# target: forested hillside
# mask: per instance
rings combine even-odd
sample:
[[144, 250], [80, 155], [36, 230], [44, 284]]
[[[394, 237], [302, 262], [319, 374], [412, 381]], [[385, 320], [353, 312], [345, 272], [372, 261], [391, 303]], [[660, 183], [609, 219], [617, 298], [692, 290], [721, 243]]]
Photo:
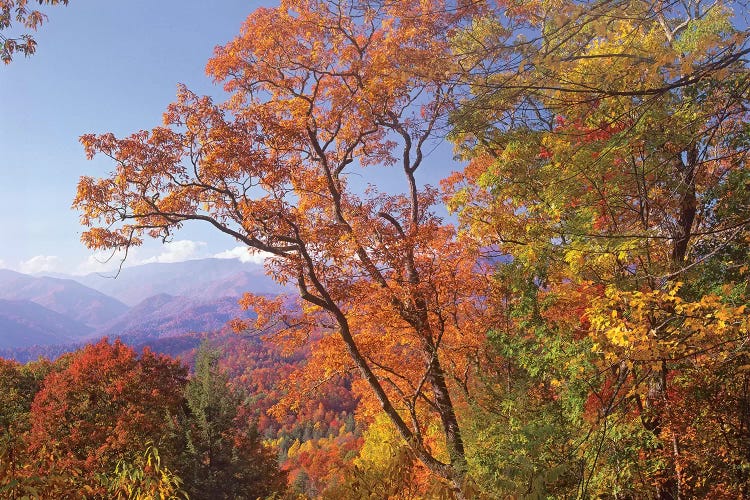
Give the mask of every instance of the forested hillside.
[[284, 491], [285, 475], [279, 470], [275, 454], [261, 444], [258, 431], [241, 390], [227, 384], [227, 377], [218, 365], [218, 353], [205, 344], [198, 352], [193, 375], [188, 379], [186, 367], [179, 362], [146, 349], [140, 354], [118, 341], [102, 340], [52, 362], [42, 360], [21, 365], [3, 360], [0, 375], [3, 402], [1, 415], [4, 433], [0, 455], [2, 459], [0, 490], [4, 498], [132, 498], [136, 491], [139, 498], [238, 498], [265, 497], [275, 491]]
[[[52, 361], [2, 362], [0, 496], [54, 498], [537, 498], [677, 499], [750, 497], [750, 168], [750, 79], [747, 5], [729, 0], [669, 2], [644, 0], [544, 1], [341, 0], [328, 2], [286, 1], [251, 12], [237, 37], [216, 49], [205, 70], [225, 91], [223, 102], [181, 86], [159, 125], [124, 136], [98, 131], [79, 138], [86, 155], [110, 171], [81, 176], [73, 203], [85, 228], [80, 239], [91, 250], [126, 255], [150, 239], [168, 241], [187, 224], [198, 224], [265, 257], [265, 274], [281, 286], [245, 290], [236, 313], [223, 329], [185, 322], [186, 311], [204, 311], [153, 287], [129, 319], [109, 324], [110, 335], [137, 334], [142, 320], [166, 304], [168, 336], [198, 331], [198, 335], [158, 339], [160, 348], [181, 360], [103, 340]], [[445, 144], [451, 145], [461, 169], [444, 178], [434, 178]], [[206, 314], [224, 313], [237, 298], [211, 302]], [[198, 286], [215, 292], [203, 275]]]

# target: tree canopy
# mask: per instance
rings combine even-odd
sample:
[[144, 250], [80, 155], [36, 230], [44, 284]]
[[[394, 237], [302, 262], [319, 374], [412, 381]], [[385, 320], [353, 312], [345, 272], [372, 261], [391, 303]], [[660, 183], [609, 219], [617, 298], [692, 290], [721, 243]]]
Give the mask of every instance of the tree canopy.
[[[217, 49], [206, 70], [230, 95], [222, 104], [181, 87], [161, 126], [120, 138], [110, 134], [87, 134], [80, 138], [88, 156], [111, 157], [115, 170], [103, 178], [81, 177], [74, 203], [86, 228], [81, 240], [92, 249], [128, 250], [149, 237], [167, 240], [187, 221], [199, 221], [269, 257], [266, 269], [277, 281], [297, 286], [299, 305], [291, 307], [289, 299], [247, 295], [241, 303], [257, 311], [256, 321], [235, 321], [236, 329], [265, 331], [290, 349], [310, 344], [310, 363], [289, 375], [287, 396], [272, 411], [277, 417], [298, 406], [303, 390], [356, 374], [361, 416], [373, 423], [369, 436], [400, 436], [391, 462], [378, 463], [367, 440], [357, 460], [373, 469], [340, 491], [392, 491], [379, 483], [409, 467], [441, 483], [436, 490], [416, 481], [418, 494], [463, 497], [483, 494], [631, 498], [741, 497], [750, 491], [747, 297], [749, 197], [747, 28], [739, 19], [743, 5], [731, 2], [565, 1], [514, 3], [358, 0], [335, 2], [283, 1], [279, 7], [255, 10], [234, 40]], [[434, 187], [419, 181], [430, 162], [429, 147], [449, 134], [467, 167]], [[436, 214], [441, 201], [458, 216], [457, 228]], [[389, 175], [399, 189], [358, 182]], [[719, 465], [710, 465], [713, 444], [720, 442]]]

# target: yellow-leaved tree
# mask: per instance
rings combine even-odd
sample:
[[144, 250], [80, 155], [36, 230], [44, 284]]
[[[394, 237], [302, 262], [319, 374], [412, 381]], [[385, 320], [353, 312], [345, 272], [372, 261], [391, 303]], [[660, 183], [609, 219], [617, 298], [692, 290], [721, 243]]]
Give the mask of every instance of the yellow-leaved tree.
[[[750, 214], [748, 107], [747, 29], [737, 22], [740, 3], [692, 1], [679, 3], [622, 1], [608, 2], [542, 2], [528, 12], [524, 37], [498, 47], [492, 43], [507, 36], [507, 26], [487, 18], [456, 38], [455, 47], [470, 61], [473, 95], [455, 116], [456, 138], [471, 162], [466, 171], [446, 182], [453, 194], [451, 205], [461, 215], [467, 235], [511, 258], [516, 280], [531, 290], [532, 305], [514, 317], [512, 327], [523, 334], [532, 325], [545, 331], [539, 343], [562, 335], [569, 343], [561, 364], [588, 350], [592, 364], [580, 366], [591, 390], [584, 417], [592, 424], [587, 446], [570, 445], [570, 461], [582, 463], [578, 477], [578, 494], [642, 495], [664, 498], [749, 494], [747, 442], [750, 411], [747, 374], [747, 272]], [[709, 466], [714, 443], [721, 442], [720, 467]], [[718, 407], [733, 408], [719, 417]], [[507, 291], [512, 279], [498, 285]]]

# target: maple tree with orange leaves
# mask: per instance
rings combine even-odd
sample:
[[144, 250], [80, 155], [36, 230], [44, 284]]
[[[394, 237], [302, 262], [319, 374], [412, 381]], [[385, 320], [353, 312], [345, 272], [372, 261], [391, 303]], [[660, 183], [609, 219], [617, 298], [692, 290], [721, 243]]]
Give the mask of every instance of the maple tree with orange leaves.
[[[295, 391], [348, 371], [359, 372], [368, 404], [382, 410], [420, 461], [461, 496], [467, 467], [463, 440], [456, 412], [456, 387], [467, 387], [470, 367], [490, 318], [486, 311], [483, 274], [474, 272], [478, 257], [470, 247], [457, 243], [455, 231], [430, 209], [438, 200], [437, 189], [420, 185], [416, 174], [427, 166], [426, 149], [438, 134], [454, 101], [455, 86], [449, 38], [455, 28], [477, 13], [478, 6], [461, 2], [449, 6], [441, 2], [310, 2], [294, 0], [272, 9], [258, 9], [246, 21], [238, 38], [218, 49], [206, 69], [232, 96], [221, 105], [180, 86], [177, 100], [164, 114], [164, 125], [123, 138], [108, 134], [81, 137], [89, 158], [101, 153], [114, 159], [117, 169], [107, 178], [82, 177], [74, 204], [82, 213], [82, 223], [90, 228], [81, 237], [90, 248], [126, 250], [141, 243], [144, 236], [167, 239], [186, 221], [203, 221], [257, 251], [269, 252], [268, 270], [279, 282], [296, 284], [302, 304], [301, 315], [284, 312], [279, 301], [247, 296], [244, 304], [258, 310], [257, 328], [284, 322], [284, 338], [293, 344], [306, 341], [314, 333], [329, 332], [314, 346], [311, 365], [293, 375], [289, 400], [294, 401]], [[371, 168], [401, 177], [399, 194], [389, 194], [371, 185], [366, 190], [356, 187], [356, 171], [366, 175]], [[430, 428], [435, 422], [440, 430], [437, 436]]]

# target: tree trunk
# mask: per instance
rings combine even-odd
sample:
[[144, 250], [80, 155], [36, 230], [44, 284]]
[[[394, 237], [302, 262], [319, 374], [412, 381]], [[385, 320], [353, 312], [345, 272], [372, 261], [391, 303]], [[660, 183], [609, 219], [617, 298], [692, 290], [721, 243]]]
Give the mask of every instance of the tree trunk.
[[[677, 159], [677, 169], [680, 175], [680, 183], [678, 187], [679, 201], [671, 255], [670, 270], [673, 276], [679, 273], [685, 264], [693, 227], [697, 210], [697, 203], [695, 181], [699, 153], [697, 144], [691, 144], [685, 152], [685, 162], [681, 157]], [[659, 373], [654, 376], [650, 382], [648, 397], [649, 406], [656, 411], [649, 417], [650, 423], [644, 422], [645, 427], [659, 437], [661, 433], [663, 425], [660, 406], [668, 405], [667, 396], [667, 387], [668, 367], [666, 361], [662, 361], [662, 367]], [[679, 457], [679, 440], [673, 432], [671, 447], [672, 458], [670, 466], [665, 472], [667, 479], [658, 487], [657, 496], [660, 500], [680, 500], [681, 480], [677, 464]], [[661, 444], [662, 450], [667, 447]]]

